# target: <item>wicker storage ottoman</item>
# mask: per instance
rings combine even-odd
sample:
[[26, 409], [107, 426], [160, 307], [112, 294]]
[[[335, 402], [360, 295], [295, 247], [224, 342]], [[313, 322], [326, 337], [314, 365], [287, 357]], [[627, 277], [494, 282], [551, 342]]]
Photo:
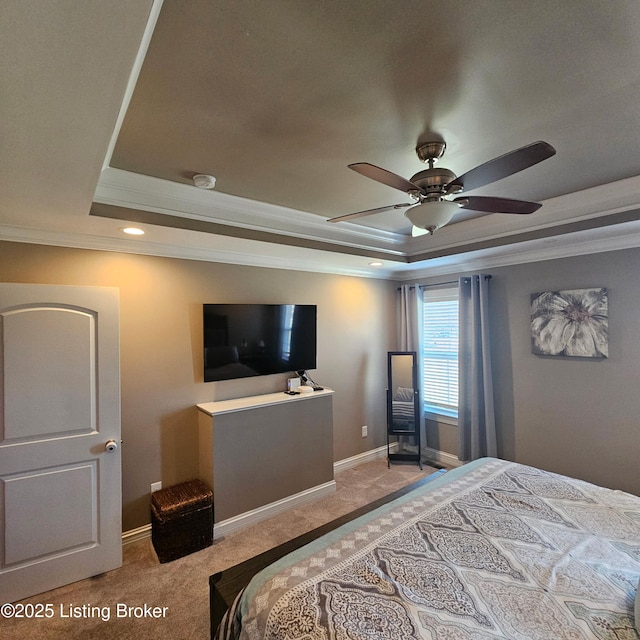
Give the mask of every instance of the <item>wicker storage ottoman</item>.
[[186, 482], [153, 492], [151, 503], [152, 525], [152, 542], [160, 563], [171, 561], [212, 545], [213, 539], [213, 493], [201, 480], [191, 480]]

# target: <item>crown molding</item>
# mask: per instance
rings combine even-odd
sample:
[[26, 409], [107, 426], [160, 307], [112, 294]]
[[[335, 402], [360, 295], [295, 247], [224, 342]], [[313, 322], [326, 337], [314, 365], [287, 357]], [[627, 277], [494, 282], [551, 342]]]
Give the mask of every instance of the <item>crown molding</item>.
[[579, 224], [589, 220], [602, 219], [602, 226], [615, 223], [613, 216], [640, 208], [640, 176], [631, 178], [586, 189], [581, 191], [552, 198], [543, 201], [543, 207], [533, 215], [525, 216], [498, 214], [491, 214], [465, 221], [461, 224], [451, 224], [437, 231], [435, 235], [412, 238], [407, 241], [407, 255], [411, 261], [411, 257], [429, 259], [429, 253], [436, 253], [464, 247], [471, 244], [512, 238], [516, 241], [519, 234], [528, 233], [552, 236], [564, 225]]
[[[295, 256], [287, 253], [264, 251], [264, 243], [246, 241], [243, 249], [234, 250], [205, 247], [198, 247], [125, 238], [114, 238], [106, 236], [45, 230], [0, 224], [0, 241], [42, 245], [172, 258], [266, 268], [380, 279], [390, 279], [392, 271], [391, 267], [375, 268], [368, 266], [368, 260], [360, 256], [354, 256], [346, 260], [344, 255], [337, 255], [337, 262], [332, 255], [326, 252], [307, 249], [302, 250]], [[256, 245], [263, 245], [263, 252], [256, 250]]]
[[[563, 232], [566, 242], [570, 241], [567, 230], [571, 224], [586, 226], [589, 220], [601, 222], [603, 226], [617, 223], [616, 215], [640, 208], [640, 177], [635, 177], [546, 200], [542, 209], [533, 216], [509, 216], [501, 214], [491, 214], [444, 227], [433, 236], [412, 237], [351, 223], [330, 224], [319, 215], [212, 191], [199, 189], [189, 184], [179, 183], [111, 168], [103, 170], [93, 201], [100, 204], [158, 214], [155, 224], [162, 224], [162, 215], [191, 220], [226, 226], [230, 230], [236, 228], [295, 239], [305, 242], [323, 243], [358, 251], [407, 258], [410, 263], [431, 263], [447, 254], [465, 254], [484, 243], [488, 246], [519, 245], [530, 238], [548, 236]], [[394, 270], [405, 271], [403, 267], [396, 265]]]
[[400, 264], [387, 264], [383, 268], [373, 269], [364, 263], [361, 257], [351, 256], [339, 256], [337, 263], [334, 256], [321, 251], [303, 250], [304, 255], [292, 256], [284, 253], [262, 252], [256, 250], [257, 241], [240, 250], [187, 246], [143, 240], [113, 238], [99, 235], [53, 231], [0, 224], [0, 238], [5, 241], [154, 256], [298, 271], [401, 281], [407, 281], [427, 277], [441, 276], [473, 270], [492, 268], [640, 247], [640, 222], [632, 224], [620, 225], [615, 236], [605, 238], [593, 236], [603, 231], [579, 232], [563, 239], [550, 238], [509, 246], [504, 254], [496, 255], [491, 250], [463, 253], [431, 260], [426, 263]]
[[276, 233], [307, 240], [328, 242], [400, 255], [404, 254], [407, 235], [374, 229], [351, 223], [332, 224], [320, 215], [239, 197], [216, 191], [199, 189], [189, 184], [179, 183], [107, 167], [102, 173], [94, 197], [94, 202], [132, 209], [139, 209], [157, 213], [247, 229]]
[[491, 249], [456, 254], [430, 260], [426, 266], [415, 263], [403, 269], [396, 268], [391, 275], [391, 280], [406, 281], [427, 277], [444, 276], [463, 272], [579, 256], [640, 247], [640, 220], [635, 222], [578, 232], [560, 237], [550, 236], [546, 238], [511, 245], [501, 254], [496, 255], [495, 251]]
[[152, 0], [146, 26], [137, 52], [134, 60], [125, 91], [102, 165], [105, 170], [110, 164], [114, 149], [128, 108], [136, 86], [143, 63], [151, 41], [164, 0]]
[[[404, 280], [449, 274], [473, 269], [488, 268], [624, 249], [640, 246], [640, 223], [632, 217], [640, 217], [640, 177], [632, 178], [544, 201], [540, 216], [504, 216], [493, 214], [442, 229], [435, 235], [416, 239], [355, 224], [341, 223], [339, 230], [320, 216], [223, 194], [203, 191], [191, 186], [109, 168], [104, 171], [96, 192], [95, 202], [155, 214], [162, 231], [157, 242], [148, 237], [138, 240], [115, 237], [116, 231], [104, 232], [106, 218], [93, 217], [97, 226], [88, 225], [85, 231], [55, 230], [14, 225], [0, 225], [0, 238], [10, 241], [110, 251], [300, 271], [318, 272], [381, 279]], [[226, 225], [227, 237], [217, 236], [213, 230], [205, 234], [183, 228], [162, 227], [162, 215], [205, 223]], [[256, 231], [255, 237], [234, 238], [232, 226]], [[570, 225], [590, 222], [602, 222], [601, 227], [572, 231]], [[382, 257], [384, 267], [375, 269], [369, 266], [368, 255]], [[480, 240], [495, 241], [493, 246], [475, 250], [472, 245]], [[451, 255], [438, 255], [434, 252], [451, 250]], [[528, 232], [539, 232], [539, 237], [530, 239]]]

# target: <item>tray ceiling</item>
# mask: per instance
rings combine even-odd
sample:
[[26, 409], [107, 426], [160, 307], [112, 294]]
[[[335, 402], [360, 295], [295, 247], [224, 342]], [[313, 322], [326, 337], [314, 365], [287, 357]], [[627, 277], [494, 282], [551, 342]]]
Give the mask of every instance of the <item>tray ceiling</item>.
[[[535, 0], [515, 6], [499, 0], [398, 2], [393, 0], [302, 3], [292, 0], [213, 2], [208, 0], [116, 1], [92, 7], [80, 0], [32, 12], [27, 3], [11, 0], [3, 5], [2, 50], [4, 131], [15, 152], [0, 161], [4, 189], [0, 222], [1, 238], [101, 247], [211, 259], [279, 261], [280, 265], [326, 264], [326, 269], [367, 274], [366, 258], [383, 259], [385, 276], [402, 277], [428, 267], [535, 252], [553, 244], [590, 246], [592, 251], [634, 243], [640, 204], [638, 140], [640, 132], [640, 5], [632, 0], [617, 0], [614, 6], [594, 0]], [[366, 161], [408, 178], [424, 167], [414, 153], [417, 141], [444, 138], [448, 149], [439, 164], [460, 174], [492, 158], [535, 140], [546, 140], [558, 150], [553, 158], [473, 193], [544, 202], [541, 210], [530, 216], [460, 214], [434, 236], [412, 239], [403, 211], [391, 211], [330, 226], [326, 218], [406, 201], [406, 195], [349, 171], [348, 163]], [[115, 222], [126, 219], [148, 225], [143, 240], [120, 240]], [[191, 180], [197, 172], [216, 176], [215, 192], [197, 191]]]

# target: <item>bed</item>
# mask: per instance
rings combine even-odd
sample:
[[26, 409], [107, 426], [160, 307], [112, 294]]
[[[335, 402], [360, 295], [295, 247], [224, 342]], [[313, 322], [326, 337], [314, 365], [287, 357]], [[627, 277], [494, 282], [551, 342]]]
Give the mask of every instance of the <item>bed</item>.
[[[640, 497], [511, 462], [485, 458], [448, 472], [300, 547], [257, 573], [245, 587], [247, 572], [262, 565], [260, 558], [235, 575], [240, 592], [225, 615], [215, 636], [220, 640], [366, 639], [491, 640], [637, 640], [634, 617], [640, 573]], [[216, 585], [224, 581], [219, 574], [211, 579], [212, 603], [216, 603]]]

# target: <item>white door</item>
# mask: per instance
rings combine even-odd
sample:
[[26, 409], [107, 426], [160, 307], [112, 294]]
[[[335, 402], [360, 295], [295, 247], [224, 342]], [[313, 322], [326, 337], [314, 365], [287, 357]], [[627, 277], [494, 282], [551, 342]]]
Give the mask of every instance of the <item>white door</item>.
[[122, 562], [119, 349], [119, 305], [117, 289], [109, 288], [17, 284], [0, 284], [0, 602], [11, 602], [118, 567]]

